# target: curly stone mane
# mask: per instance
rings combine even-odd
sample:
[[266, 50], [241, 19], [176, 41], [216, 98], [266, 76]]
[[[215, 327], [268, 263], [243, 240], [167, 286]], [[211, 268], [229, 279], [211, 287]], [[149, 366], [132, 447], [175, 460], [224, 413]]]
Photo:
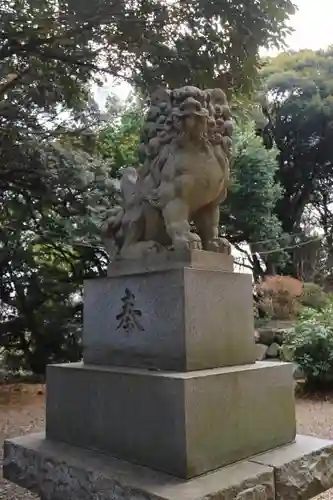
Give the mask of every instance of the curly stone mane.
[[[203, 146], [209, 142], [213, 145], [221, 145], [226, 156], [230, 159], [231, 149], [231, 140], [232, 130], [231, 113], [225, 93], [220, 89], [216, 89], [203, 91], [193, 86], [186, 86], [171, 92], [163, 88], [159, 88], [152, 94], [149, 107], [143, 127], [139, 149], [139, 157], [144, 166], [144, 172], [162, 168], [168, 154], [170, 145], [176, 143], [181, 146], [187, 141], [191, 140], [191, 128], [187, 120], [194, 117], [193, 130], [200, 135], [195, 136], [195, 144]], [[197, 125], [202, 122], [202, 129]]]

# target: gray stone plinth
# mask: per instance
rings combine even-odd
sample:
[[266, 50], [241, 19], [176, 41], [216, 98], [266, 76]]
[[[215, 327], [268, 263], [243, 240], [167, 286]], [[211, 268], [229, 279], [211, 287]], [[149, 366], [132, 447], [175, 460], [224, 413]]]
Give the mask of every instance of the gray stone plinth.
[[230, 255], [200, 250], [187, 250], [172, 250], [155, 254], [149, 253], [146, 258], [134, 259], [121, 259], [115, 260], [108, 265], [108, 277], [147, 273], [155, 271], [163, 271], [175, 269], [181, 269], [185, 267], [193, 267], [199, 269], [207, 269], [231, 272], [233, 271], [234, 258]]
[[84, 362], [91, 364], [126, 366], [181, 371], [195, 370], [252, 363], [256, 359], [253, 321], [252, 282], [251, 275], [189, 268], [110, 278], [89, 280], [85, 283], [84, 312]]
[[262, 465], [273, 467], [275, 472], [276, 500], [307, 500], [333, 487], [333, 442], [308, 436], [298, 436], [296, 442], [287, 446], [274, 450], [268, 452], [252, 458], [252, 461]]
[[185, 481], [124, 462], [94, 452], [68, 446], [63, 444], [46, 441], [43, 435], [33, 435], [5, 441], [4, 477], [13, 482], [40, 495], [45, 500], [202, 500], [274, 500], [274, 481], [272, 468], [248, 462], [241, 462], [190, 481]]
[[5, 441], [3, 470], [5, 478], [22, 487], [31, 490], [45, 500], [134, 500], [308, 500], [333, 486], [333, 442], [305, 436], [296, 436], [296, 442], [278, 449], [220, 469], [200, 477], [187, 481], [112, 458], [102, 454], [46, 440], [43, 434], [36, 434]]
[[48, 367], [47, 380], [47, 397], [46, 432], [48, 438], [73, 445], [105, 452], [122, 459], [134, 462], [184, 478], [190, 478], [291, 441], [295, 438], [295, 417], [292, 372], [292, 365], [272, 362], [262, 362], [249, 365], [183, 373], [151, 371], [147, 370], [90, 366], [79, 363]]

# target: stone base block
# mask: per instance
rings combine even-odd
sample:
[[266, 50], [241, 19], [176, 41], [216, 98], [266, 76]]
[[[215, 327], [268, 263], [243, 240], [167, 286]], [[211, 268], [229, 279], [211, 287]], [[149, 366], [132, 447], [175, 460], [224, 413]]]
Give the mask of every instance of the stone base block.
[[110, 454], [119, 458], [150, 467], [183, 478], [190, 478], [292, 441], [295, 436], [295, 416], [292, 373], [292, 365], [269, 362], [263, 362], [250, 365], [184, 373], [163, 372], [134, 369], [88, 366], [80, 363], [52, 366], [47, 369], [47, 395], [46, 434], [49, 439]]
[[177, 269], [181, 269], [185, 267], [191, 267], [199, 269], [205, 269], [232, 272], [234, 265], [234, 260], [232, 256], [227, 254], [198, 250], [185, 250], [170, 250], [155, 254], [150, 253], [145, 257], [143, 256], [139, 259], [116, 259], [109, 264], [107, 273], [109, 277], [149, 273], [157, 271], [164, 271]]
[[84, 361], [88, 364], [115, 365], [181, 371], [187, 371], [253, 363], [256, 359], [253, 322], [252, 281], [251, 276], [246, 274], [189, 268], [110, 278], [89, 280], [85, 283], [83, 340], [84, 346]]
[[289, 445], [262, 454], [251, 458], [252, 462], [273, 468], [275, 475], [276, 500], [306, 500], [312, 498], [325, 491], [333, 487], [333, 442], [309, 436], [297, 436], [296, 441]]
[[36, 434], [6, 441], [4, 449], [5, 456], [3, 469], [5, 478], [36, 493], [46, 500], [138, 500], [197, 500], [201, 499], [220, 500], [274, 500], [274, 481], [272, 468], [248, 462], [241, 462], [190, 481], [185, 481], [139, 466], [134, 465], [87, 450], [45, 440], [43, 434]]
[[5, 478], [37, 494], [44, 500], [139, 500], [230, 500], [308, 500], [333, 486], [333, 442], [304, 436], [297, 436], [296, 442], [258, 457], [254, 457], [189, 481], [179, 479], [90, 451], [46, 440], [43, 434], [36, 434], [5, 441], [3, 470]]

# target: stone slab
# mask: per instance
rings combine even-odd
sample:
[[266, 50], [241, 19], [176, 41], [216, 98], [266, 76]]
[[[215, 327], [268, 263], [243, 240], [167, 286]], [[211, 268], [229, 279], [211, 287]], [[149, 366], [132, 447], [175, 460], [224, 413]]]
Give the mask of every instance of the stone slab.
[[252, 278], [247, 274], [185, 268], [183, 269], [120, 277], [89, 280], [85, 282], [84, 299], [84, 326], [83, 339], [84, 349], [83, 358], [86, 363], [91, 364], [126, 366], [181, 371], [187, 371], [252, 363], [256, 359], [253, 321]]
[[308, 500], [333, 487], [332, 469], [333, 451], [333, 442], [312, 437], [297, 435], [295, 443], [220, 469], [200, 477], [186, 481], [92, 451], [45, 439], [44, 433], [39, 433], [4, 441], [3, 476], [8, 480], [35, 493], [45, 500], [144, 500], [223, 500]]
[[227, 254], [198, 250], [187, 250], [171, 250], [153, 254], [152, 253], [140, 259], [116, 259], [109, 264], [107, 273], [109, 277], [148, 273], [156, 271], [165, 271], [175, 269], [181, 269], [185, 267], [191, 267], [201, 269], [206, 269], [232, 272], [234, 267], [234, 260], [232, 256]]
[[309, 436], [298, 435], [295, 442], [289, 445], [273, 450], [252, 458], [251, 461], [261, 465], [273, 467], [275, 472], [276, 500], [308, 500], [333, 487], [333, 441], [324, 440]]
[[256, 454], [292, 441], [296, 432], [292, 371], [292, 364], [259, 362], [251, 365], [181, 373], [86, 365], [79, 363], [49, 366], [47, 374], [46, 434], [49, 439], [110, 454], [119, 458], [150, 467], [183, 478], [191, 478]]
[[45, 500], [124, 500], [208, 500], [275, 500], [273, 468], [245, 461], [223, 468], [201, 477], [186, 481], [139, 466], [130, 464], [95, 452], [45, 440], [45, 435], [41, 433], [5, 441], [3, 473], [6, 479], [35, 493]]

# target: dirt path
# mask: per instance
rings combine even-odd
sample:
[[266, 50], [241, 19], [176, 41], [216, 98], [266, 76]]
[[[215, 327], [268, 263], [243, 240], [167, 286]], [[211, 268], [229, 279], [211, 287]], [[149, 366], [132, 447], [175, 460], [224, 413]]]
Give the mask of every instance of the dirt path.
[[[3, 440], [8, 437], [13, 437], [33, 432], [37, 432], [43, 430], [44, 426], [44, 406], [45, 402], [44, 389], [42, 386], [34, 385], [17, 385], [15, 386], [4, 386], [0, 387], [0, 437], [1, 455]], [[310, 435], [333, 439], [333, 396], [325, 399], [321, 397], [309, 399], [299, 399], [297, 402], [297, 412], [298, 432]], [[0, 476], [0, 500], [28, 500], [37, 499], [36, 496], [5, 481]], [[333, 500], [333, 489], [317, 497], [316, 500]]]
[[[1, 458], [2, 460], [2, 444], [4, 439], [42, 430], [44, 425], [44, 406], [45, 400], [43, 387], [35, 385], [17, 385], [13, 386], [0, 386], [0, 430]], [[37, 499], [38, 497], [3, 480], [1, 473], [0, 480], [0, 500], [20, 500]]]

